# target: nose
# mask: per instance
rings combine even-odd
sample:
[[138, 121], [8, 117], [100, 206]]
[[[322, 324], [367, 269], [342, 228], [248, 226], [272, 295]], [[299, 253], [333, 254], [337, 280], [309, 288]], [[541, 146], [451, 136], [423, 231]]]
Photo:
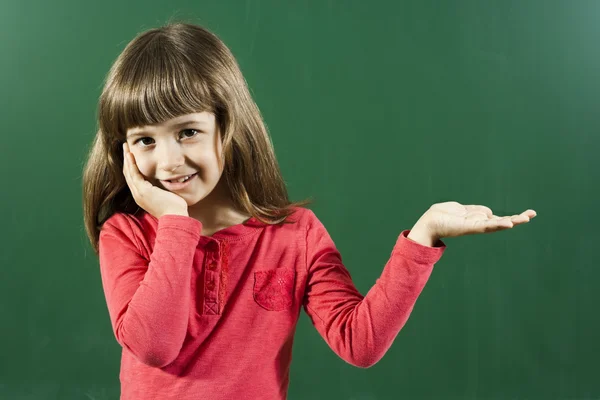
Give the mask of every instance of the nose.
[[157, 158], [157, 167], [165, 171], [172, 172], [184, 164], [185, 158], [181, 146], [176, 142], [167, 141], [169, 142], [164, 142], [155, 150], [155, 154]]

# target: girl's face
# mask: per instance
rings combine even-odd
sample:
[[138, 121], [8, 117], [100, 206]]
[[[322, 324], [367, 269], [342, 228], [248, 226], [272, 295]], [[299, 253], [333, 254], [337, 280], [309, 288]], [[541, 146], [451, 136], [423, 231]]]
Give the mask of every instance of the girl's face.
[[223, 171], [220, 161], [222, 154], [222, 145], [214, 114], [207, 112], [202, 112], [180, 116], [160, 124], [139, 127], [128, 129], [126, 140], [134, 156], [140, 172], [150, 183], [161, 188], [175, 193], [186, 200], [188, 206], [193, 206], [202, 200], [213, 191], [220, 179]]

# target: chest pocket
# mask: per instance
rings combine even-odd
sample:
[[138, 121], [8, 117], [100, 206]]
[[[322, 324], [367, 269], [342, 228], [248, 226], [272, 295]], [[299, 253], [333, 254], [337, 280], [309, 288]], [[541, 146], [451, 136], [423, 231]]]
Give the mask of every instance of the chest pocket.
[[257, 271], [254, 274], [253, 298], [255, 302], [263, 308], [270, 311], [280, 311], [288, 309], [292, 306], [294, 296], [295, 270], [286, 268], [271, 269], [273, 270]]

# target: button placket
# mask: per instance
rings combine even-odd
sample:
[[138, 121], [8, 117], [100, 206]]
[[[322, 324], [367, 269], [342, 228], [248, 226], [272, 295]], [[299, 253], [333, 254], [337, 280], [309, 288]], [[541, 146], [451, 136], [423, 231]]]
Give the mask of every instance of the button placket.
[[216, 251], [212, 250], [216, 247], [218, 249], [219, 245], [213, 246], [217, 243], [212, 243], [211, 251], [207, 253], [205, 264], [205, 280], [204, 285], [205, 291], [204, 295], [205, 299], [204, 306], [204, 314], [216, 315], [219, 314], [218, 305], [218, 290], [219, 284], [218, 261], [218, 250]]

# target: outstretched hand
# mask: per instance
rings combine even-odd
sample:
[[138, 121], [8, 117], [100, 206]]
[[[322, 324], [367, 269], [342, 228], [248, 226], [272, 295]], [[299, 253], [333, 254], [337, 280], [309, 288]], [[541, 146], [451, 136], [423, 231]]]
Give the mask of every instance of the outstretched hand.
[[413, 237], [422, 242], [426, 239], [425, 241], [433, 243], [439, 239], [450, 237], [454, 237], [475, 234], [495, 232], [513, 228], [514, 227], [528, 222], [538, 214], [533, 210], [527, 210], [519, 214], [508, 216], [499, 216], [495, 215], [490, 208], [480, 205], [465, 205], [455, 202], [443, 202], [445, 203], [434, 204], [419, 220], [413, 229], [415, 231]]

